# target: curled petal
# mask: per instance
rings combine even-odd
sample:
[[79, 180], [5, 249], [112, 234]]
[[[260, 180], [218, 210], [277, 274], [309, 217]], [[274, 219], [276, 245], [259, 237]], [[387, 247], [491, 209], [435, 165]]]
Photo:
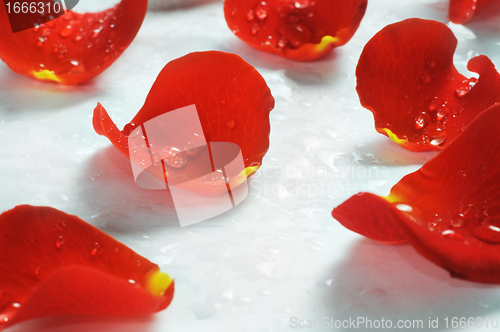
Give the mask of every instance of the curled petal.
[[357, 81], [357, 91], [362, 105], [373, 113], [377, 131], [387, 136], [400, 145], [410, 150], [419, 151], [442, 149], [451, 143], [477, 115], [490, 106], [500, 102], [500, 77], [493, 63], [485, 56], [479, 56], [470, 60], [468, 66], [469, 70], [478, 73], [481, 77], [468, 79], [457, 71], [453, 63], [453, 55], [457, 45], [456, 38], [447, 26], [439, 22], [419, 19], [410, 19], [387, 26], [375, 35], [366, 45], [359, 60], [356, 71]]
[[[417, 171], [406, 176], [393, 187], [388, 197], [357, 199], [358, 204], [352, 204], [353, 198], [342, 204], [333, 211], [335, 216], [341, 216], [349, 221], [342, 224], [355, 224], [357, 228], [347, 227], [369, 237], [375, 224], [378, 228], [377, 233], [384, 233], [385, 228], [389, 234], [394, 232], [395, 224], [399, 224], [399, 231], [403, 232], [417, 251], [430, 260], [450, 271], [452, 275], [474, 281], [490, 283], [500, 283], [500, 202], [499, 198], [500, 178], [500, 104], [489, 108], [474, 119], [461, 135], [456, 138], [448, 147]], [[365, 209], [364, 202], [370, 202]]]
[[225, 0], [224, 5], [224, 10], [226, 22], [235, 35], [254, 48], [283, 56], [290, 59], [300, 61], [309, 61], [321, 58], [327, 54], [334, 48], [343, 45], [349, 41], [356, 31], [364, 15], [367, 5], [367, 0], [319, 0], [313, 1], [309, 0], [293, 1], [285, 0], [257, 1]]
[[65, 84], [76, 84], [85, 82], [97, 76], [109, 67], [125, 50], [133, 40], [141, 26], [147, 10], [147, 0], [122, 0], [113, 7], [102, 12], [81, 14], [70, 11], [58, 18], [30, 29], [13, 33], [10, 27], [5, 5], [0, 6], [0, 58], [14, 71], [20, 74], [46, 81], [52, 81]]
[[164, 309], [171, 303], [174, 291], [174, 283], [168, 275], [161, 272], [157, 266], [91, 225], [76, 217], [48, 207], [36, 207], [24, 205], [15, 208], [0, 215], [0, 330], [17, 323], [34, 318], [56, 315], [81, 315], [140, 316], [154, 313]]
[[[191, 53], [168, 63], [161, 72], [151, 89], [142, 108], [134, 118], [122, 131], [118, 130], [104, 108], [100, 104], [95, 108], [93, 122], [96, 132], [107, 137], [124, 155], [130, 158], [128, 139], [136, 135], [138, 130], [148, 121], [173, 111], [182, 109], [190, 105], [195, 105], [203, 133], [207, 142], [228, 142], [238, 144], [242, 154], [246, 176], [253, 174], [259, 167], [269, 147], [269, 135], [270, 131], [269, 114], [274, 107], [274, 100], [265, 81], [257, 71], [237, 55], [215, 51]], [[223, 191], [227, 191], [225, 183], [210, 183], [209, 191], [220, 187]], [[192, 168], [197, 169], [196, 162], [188, 162], [192, 158], [187, 155], [184, 169]], [[164, 180], [164, 170], [152, 173], [158, 178]], [[197, 185], [196, 192], [204, 192]], [[170, 169], [170, 173], [175, 173], [176, 169]], [[199, 169], [192, 173], [200, 174]]]

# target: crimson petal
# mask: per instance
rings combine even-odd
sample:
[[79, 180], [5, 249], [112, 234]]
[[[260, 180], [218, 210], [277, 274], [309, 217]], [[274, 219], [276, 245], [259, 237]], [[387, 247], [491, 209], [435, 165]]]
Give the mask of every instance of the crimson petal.
[[321, 58], [327, 54], [334, 48], [343, 45], [349, 41], [356, 31], [365, 13], [367, 5], [367, 0], [309, 0], [293, 1], [287, 0], [253, 1], [227, 0], [223, 3], [226, 22], [235, 35], [254, 48], [264, 51], [280, 55], [293, 60], [304, 61], [309, 61]]
[[468, 69], [479, 74], [479, 79], [468, 79], [459, 73], [453, 64], [453, 55], [457, 45], [457, 40], [449, 28], [444, 24], [434, 21], [418, 19], [409, 19], [387, 26], [376, 34], [366, 45], [359, 60], [356, 71], [357, 81], [357, 91], [362, 105], [374, 114], [376, 131], [389, 137], [400, 145], [410, 150], [419, 151], [442, 149], [451, 143], [476, 116], [490, 106], [500, 102], [500, 77], [493, 63], [485, 56], [479, 56], [469, 60]]
[[[500, 201], [499, 197], [500, 177], [500, 104], [491, 107], [474, 119], [463, 133], [459, 136], [443, 151], [417, 171], [406, 176], [393, 187], [389, 196], [382, 198], [371, 195], [355, 196], [333, 210], [334, 217], [341, 216], [348, 221], [339, 220], [349, 228], [369, 237], [373, 238], [373, 225], [379, 225], [378, 233], [383, 233], [387, 227], [399, 224], [399, 232], [404, 233], [416, 250], [428, 259], [450, 271], [452, 275], [475, 281], [489, 283], [500, 283]], [[370, 202], [367, 209], [362, 204]], [[387, 233], [395, 232], [392, 227]]]
[[0, 214], [0, 330], [17, 323], [34, 318], [56, 315], [81, 315], [140, 316], [154, 313], [166, 308], [173, 298], [174, 284], [168, 275], [160, 272], [158, 266], [137, 254], [127, 247], [91, 225], [76, 217], [48, 207], [36, 207], [25, 205]]
[[80, 14], [70, 11], [58, 18], [34, 28], [16, 33], [12, 33], [5, 6], [0, 5], [0, 57], [14, 72], [41, 80], [53, 81], [65, 84], [76, 84], [85, 82], [97, 76], [110, 66], [121, 55], [134, 39], [141, 26], [147, 10], [147, 0], [123, 0], [111, 8], [100, 12]]

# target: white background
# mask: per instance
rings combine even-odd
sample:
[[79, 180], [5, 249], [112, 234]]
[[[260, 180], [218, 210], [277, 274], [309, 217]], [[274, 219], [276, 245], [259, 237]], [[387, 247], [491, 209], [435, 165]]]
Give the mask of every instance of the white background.
[[[154, 316], [134, 319], [92, 318], [67, 318], [43, 319], [13, 327], [8, 332], [49, 331], [160, 332], [177, 331], [291, 331], [290, 319], [317, 320], [327, 317], [343, 320], [360, 316], [372, 319], [422, 319], [427, 327], [429, 317], [440, 318], [439, 330], [443, 330], [445, 317], [500, 317], [500, 291], [498, 287], [452, 279], [446, 271], [422, 258], [408, 245], [382, 245], [346, 230], [331, 217], [331, 209], [360, 190], [385, 195], [402, 176], [417, 169], [436, 154], [409, 152], [374, 131], [372, 114], [361, 107], [355, 89], [355, 68], [364, 44], [385, 25], [410, 17], [430, 18], [447, 23], [448, 0], [369, 0], [368, 9], [359, 29], [350, 42], [318, 62], [300, 63], [256, 51], [237, 39], [226, 26], [220, 1], [191, 7], [149, 12], [135, 41], [116, 63], [99, 77], [84, 85], [72, 87], [40, 82], [15, 74], [0, 62], [0, 210], [5, 211], [19, 204], [48, 205], [78, 216], [103, 230], [154, 262], [175, 279], [176, 289], [174, 300], [168, 309]], [[103, 137], [94, 132], [91, 120], [96, 102], [101, 102], [121, 129], [140, 109], [155, 78], [166, 63], [190, 52], [212, 49], [236, 53], [258, 69], [266, 80], [276, 100], [276, 107], [271, 113], [271, 144], [260, 171], [250, 179], [250, 195], [239, 207], [223, 215], [189, 227], [180, 228], [166, 193], [140, 189], [134, 183], [129, 162]], [[470, 76], [465, 69], [466, 60], [478, 54], [486, 54], [500, 66], [500, 19], [464, 26], [450, 25], [460, 41], [454, 62], [461, 72]]]

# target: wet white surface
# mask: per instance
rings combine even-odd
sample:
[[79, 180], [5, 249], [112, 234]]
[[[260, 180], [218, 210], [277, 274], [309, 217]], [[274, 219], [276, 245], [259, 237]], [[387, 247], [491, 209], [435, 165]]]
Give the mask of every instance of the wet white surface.
[[[48, 205], [78, 216], [105, 231], [157, 264], [176, 280], [176, 292], [171, 307], [155, 316], [138, 319], [86, 318], [54, 318], [38, 320], [13, 327], [8, 332], [47, 331], [138, 331], [155, 332], [178, 331], [278, 331], [304, 330], [290, 327], [292, 319], [317, 321], [318, 327], [324, 317], [343, 320], [364, 317], [374, 320], [422, 320], [427, 331], [429, 319], [439, 318], [439, 330], [445, 330], [445, 318], [468, 317], [500, 318], [500, 287], [451, 279], [447, 272], [419, 256], [409, 245], [387, 246], [366, 239], [343, 228], [330, 215], [332, 208], [360, 190], [386, 195], [392, 186], [406, 174], [417, 169], [436, 153], [415, 153], [402, 149], [374, 130], [372, 114], [361, 107], [355, 89], [355, 68], [364, 44], [385, 25], [410, 17], [427, 18], [447, 22], [448, 0], [370, 0], [365, 17], [352, 41], [318, 62], [299, 63], [256, 51], [237, 39], [226, 26], [220, 2], [149, 13], [135, 41], [113, 66], [92, 82], [78, 87], [69, 87], [38, 82], [16, 74], [0, 62], [0, 210], [5, 211], [19, 204]], [[258, 173], [249, 180], [250, 190], [248, 198], [234, 210], [205, 222], [181, 228], [165, 193], [138, 188], [134, 182], [129, 162], [103, 137], [94, 132], [91, 121], [93, 109], [99, 100], [121, 128], [131, 120], [141, 106], [158, 73], [167, 62], [191, 52], [212, 49], [236, 53], [258, 69], [269, 85], [276, 100], [276, 107], [271, 113], [271, 146]], [[469, 76], [465, 68], [466, 61], [477, 54], [487, 54], [496, 65], [500, 65], [500, 24], [498, 19], [465, 27], [450, 24], [460, 42], [455, 58], [458, 69]]]

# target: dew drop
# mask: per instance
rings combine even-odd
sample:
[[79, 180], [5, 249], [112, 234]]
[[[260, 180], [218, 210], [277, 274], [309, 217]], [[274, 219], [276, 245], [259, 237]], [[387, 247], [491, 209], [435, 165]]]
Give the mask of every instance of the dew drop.
[[251, 10], [247, 13], [246, 18], [248, 21], [252, 21], [255, 17], [254, 11], [252, 10]]
[[99, 244], [96, 242], [97, 243], [94, 243], [93, 247], [92, 245], [91, 253], [90, 253], [93, 258], [98, 252], [99, 248]]
[[430, 119], [428, 114], [425, 112], [421, 112], [415, 116], [414, 123], [414, 125], [415, 129], [419, 130], [425, 128], [428, 124]]
[[92, 35], [91, 38], [94, 39], [98, 37], [102, 29], [102, 27], [99, 28], [94, 30]]
[[429, 104], [429, 111], [434, 111], [438, 105], [435, 101], [431, 101]]
[[15, 308], [19, 308], [22, 306], [18, 303], [12, 303], [12, 306]]
[[258, 32], [259, 30], [259, 26], [256, 24], [252, 26], [251, 31], [251, 33], [254, 37]]
[[231, 16], [235, 17], [233, 16], [235, 16], [237, 12], [237, 8], [235, 7], [234, 7], [231, 12]]
[[449, 113], [449, 108], [445, 106], [440, 106], [442, 107], [437, 108], [434, 117], [435, 121], [439, 122], [443, 120]]
[[75, 42], [79, 42], [83, 39], [83, 35], [79, 35], [75, 37], [74, 40]]
[[436, 132], [430, 142], [431, 145], [435, 146], [439, 146], [443, 144], [446, 141], [447, 137], [447, 133], [438, 128]]
[[45, 43], [45, 39], [43, 37], [39, 37], [38, 40], [37, 46], [39, 47], [43, 47], [44, 43]]
[[429, 60], [431, 61], [427, 61], [426, 66], [429, 68], [434, 68], [436, 66], [436, 62], [433, 60]]
[[60, 250], [62, 247], [64, 243], [64, 242], [61, 236], [55, 241], [55, 246], [57, 250]]
[[235, 126], [235, 121], [233, 120], [231, 120], [227, 122], [227, 128], [229, 129], [233, 129]]
[[266, 2], [260, 2], [255, 6], [253, 11], [254, 11], [256, 17], [261, 21], [266, 19], [268, 14], [267, 11], [267, 6]]
[[446, 238], [454, 240], [462, 240], [464, 239], [463, 235], [452, 230], [446, 230], [441, 233], [445, 238]]
[[293, 47], [298, 48], [304, 44], [309, 43], [312, 39], [312, 33], [310, 29], [303, 25], [299, 24], [288, 24], [278, 28], [278, 32], [285, 38], [286, 38]]
[[64, 38], [66, 38], [70, 37], [73, 33], [74, 31], [72, 26], [68, 25], [69, 26], [66, 26], [60, 30], [60, 36]]
[[406, 212], [412, 212], [413, 210], [413, 209], [410, 205], [404, 204], [399, 204], [395, 206], [397, 207], [396, 208], [401, 211]]
[[427, 74], [425, 74], [420, 77], [420, 81], [425, 84], [429, 83], [430, 81], [430, 76]]
[[467, 222], [466, 219], [460, 218], [461, 217], [451, 218], [450, 223], [451, 227], [456, 228], [460, 228], [466, 226]]
[[465, 179], [466, 177], [466, 175], [465, 171], [461, 170], [463, 171], [459, 171], [458, 175], [460, 179]]
[[278, 42], [277, 44], [279, 48], [283, 49], [288, 44], [288, 40], [284, 39], [286, 38], [281, 38]]
[[500, 243], [500, 228], [497, 227], [492, 225], [482, 225], [484, 226], [479, 226], [475, 228], [472, 232], [475, 237], [480, 240], [487, 243], [496, 245]]
[[127, 281], [131, 284], [136, 284], [136, 281], [132, 279], [130, 279]]
[[38, 266], [36, 267], [34, 272], [35, 276], [39, 276], [41, 271], [41, 268], [42, 267]]
[[466, 85], [464, 85], [457, 88], [456, 93], [457, 97], [461, 98], [465, 96], [470, 92], [471, 88], [468, 84]]
[[76, 67], [77, 66], [79, 65], [79, 62], [75, 60], [70, 61], [71, 64]]
[[186, 166], [188, 161], [188, 156], [186, 152], [181, 152], [178, 148], [170, 146], [162, 149], [159, 151], [158, 155], [160, 159], [164, 160], [165, 164], [170, 167], [175, 168], [181, 168]]

